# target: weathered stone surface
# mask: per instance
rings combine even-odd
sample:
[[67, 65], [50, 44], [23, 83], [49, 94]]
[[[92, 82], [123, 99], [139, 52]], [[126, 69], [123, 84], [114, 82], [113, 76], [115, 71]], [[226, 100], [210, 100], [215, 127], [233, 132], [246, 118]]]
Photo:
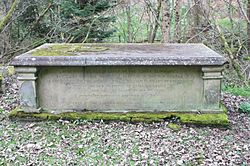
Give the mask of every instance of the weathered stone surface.
[[81, 110], [104, 111], [120, 112], [129, 111], [181, 111], [202, 109], [202, 97], [203, 81], [201, 75], [201, 69], [198, 67], [166, 67], [162, 66], [146, 67], [140, 67], [68, 67], [48, 68], [40, 70], [38, 77], [38, 91], [41, 107], [50, 110]]
[[17, 67], [16, 70], [17, 74], [18, 72], [18, 76], [20, 91], [20, 101], [22, 106], [26, 112], [39, 112], [39, 108], [38, 104], [36, 84], [36, 78], [37, 80], [36, 73], [37, 69], [34, 67]]
[[209, 66], [211, 67], [203, 67], [202, 69], [203, 75], [203, 79], [204, 85], [203, 83], [204, 97], [204, 106], [208, 109], [215, 109], [219, 107], [220, 96], [221, 90], [222, 68], [223, 67], [215, 67]]
[[[60, 44], [46, 44], [38, 48], [15, 58], [12, 63], [15, 66], [95, 66], [99, 65], [101, 66], [106, 65], [111, 66], [130, 65], [128, 66], [139, 65], [200, 65], [218, 65], [218, 66], [222, 65], [226, 62], [225, 58], [210, 49], [204, 45], [200, 44], [82, 44], [79, 46], [94, 48], [99, 47], [103, 47], [107, 48], [100, 51], [93, 51], [77, 52], [70, 52], [73, 56], [65, 56], [65, 52], [60, 52], [53, 50], [53, 46], [59, 49]], [[56, 51], [50, 57], [45, 53], [51, 50], [47, 47], [52, 47], [51, 51]], [[38, 56], [32, 55], [40, 49], [42, 55], [44, 51], [44, 56], [40, 55]], [[70, 45], [74, 46], [76, 44], [61, 44], [62, 48], [66, 46], [70, 48]]]
[[21, 91], [20, 90], [23, 109], [28, 112], [35, 112], [39, 110], [43, 110], [52, 111], [57, 113], [71, 111], [117, 112], [210, 112], [214, 113], [219, 112], [220, 87], [222, 75], [222, 66], [226, 62], [224, 58], [205, 46], [200, 44], [46, 44], [38, 48], [15, 58], [12, 63], [16, 69], [20, 83]]

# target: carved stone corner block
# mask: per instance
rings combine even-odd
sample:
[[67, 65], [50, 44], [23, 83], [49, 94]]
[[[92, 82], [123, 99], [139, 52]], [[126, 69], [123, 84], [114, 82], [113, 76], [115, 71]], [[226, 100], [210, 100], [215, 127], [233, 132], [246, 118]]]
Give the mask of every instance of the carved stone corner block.
[[36, 76], [37, 69], [34, 67], [18, 67], [14, 70], [16, 70], [18, 76], [17, 78], [19, 83], [20, 91], [20, 98], [21, 106], [25, 112], [39, 112], [39, 108], [37, 99], [36, 82], [37, 77]]
[[204, 67], [202, 68], [203, 76], [203, 81], [204, 83], [203, 88], [204, 104], [204, 108], [207, 109], [215, 110], [215, 111], [219, 109], [220, 100], [221, 88], [221, 79], [223, 78], [222, 73], [223, 67], [216, 67], [210, 66], [212, 67]]

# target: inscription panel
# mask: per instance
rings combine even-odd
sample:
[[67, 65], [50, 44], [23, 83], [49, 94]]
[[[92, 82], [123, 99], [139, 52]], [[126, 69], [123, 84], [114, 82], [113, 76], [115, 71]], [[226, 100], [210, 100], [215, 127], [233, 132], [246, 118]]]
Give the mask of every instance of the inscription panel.
[[105, 67], [48, 67], [40, 70], [38, 78], [38, 90], [40, 107], [51, 110], [81, 110], [106, 111], [157, 111], [180, 110], [189, 110], [201, 108], [202, 102], [202, 97], [203, 85], [201, 73], [201, 69], [198, 67], [177, 67], [152, 66], [116, 67], [109, 66]]

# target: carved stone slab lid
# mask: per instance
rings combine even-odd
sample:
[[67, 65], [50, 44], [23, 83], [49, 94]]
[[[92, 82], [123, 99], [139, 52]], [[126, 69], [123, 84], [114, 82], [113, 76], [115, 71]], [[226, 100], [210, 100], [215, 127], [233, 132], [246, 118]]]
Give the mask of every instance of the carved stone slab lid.
[[14, 58], [11, 65], [18, 66], [123, 66], [146, 65], [165, 65], [167, 66], [180, 65], [189, 66], [187, 65], [210, 66], [221, 66], [226, 63], [226, 59], [206, 46], [202, 44], [130, 44], [117, 44], [97, 43], [81, 44], [45, 44], [39, 47], [21, 55]]

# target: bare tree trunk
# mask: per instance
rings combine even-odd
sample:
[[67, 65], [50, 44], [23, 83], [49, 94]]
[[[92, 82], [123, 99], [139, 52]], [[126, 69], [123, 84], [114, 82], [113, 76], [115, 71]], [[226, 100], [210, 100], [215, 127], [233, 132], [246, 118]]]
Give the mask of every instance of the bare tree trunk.
[[[248, 55], [250, 55], [250, 21], [247, 21], [247, 32], [248, 36], [247, 45], [248, 51]], [[250, 0], [248, 0], [247, 9], [247, 14], [248, 20], [249, 20], [250, 20], [250, 5]]]
[[180, 0], [175, 0], [174, 10], [175, 20], [175, 30], [174, 41], [176, 42], [180, 42], [181, 35], [180, 22]]
[[167, 2], [164, 0], [162, 0], [162, 28], [163, 42], [165, 43], [169, 42], [169, 27], [170, 23], [169, 18], [170, 20], [169, 16], [170, 16]]
[[200, 0], [194, 0], [194, 6], [191, 13], [193, 14], [191, 14], [192, 16], [190, 17], [194, 18], [192, 20], [191, 29], [189, 37], [194, 39], [192, 41], [192, 42], [196, 42], [198, 41], [194, 38], [192, 37], [195, 36], [198, 32], [199, 34], [200, 24], [201, 24], [200, 21], [201, 20], [200, 16], [201, 10], [200, 12], [200, 7], [201, 3]]
[[234, 29], [233, 15], [233, 11], [232, 6], [233, 8], [232, 2], [233, 4], [232, 0], [229, 0], [228, 4], [229, 2], [228, 7], [228, 14], [231, 26], [232, 29]]
[[131, 13], [131, 1], [129, 0], [127, 0], [126, 8], [127, 20], [127, 26], [128, 38], [127, 42], [130, 43], [132, 42], [132, 35], [133, 37], [132, 32], [132, 24], [131, 20], [132, 22]]
[[152, 27], [152, 31], [150, 33], [149, 37], [149, 41], [147, 42], [152, 43], [153, 43], [155, 39], [157, 31], [159, 27], [159, 24], [158, 23], [160, 19], [161, 8], [162, 4], [162, 0], [157, 0], [158, 6], [157, 4], [156, 17], [154, 22], [154, 26]]
[[0, 20], [0, 39], [2, 39], [0, 43], [0, 57], [1, 61], [0, 63], [4, 63], [3, 55], [7, 52], [12, 48], [11, 42], [10, 31], [11, 27], [11, 23], [10, 22], [16, 6], [17, 5], [17, 1], [13, 1], [13, 4], [12, 1], [4, 0], [3, 0], [4, 8], [5, 9], [4, 12], [5, 18], [4, 16], [2, 20]]
[[206, 35], [203, 33], [206, 32], [209, 30], [210, 26], [209, 20], [208, 22], [210, 16], [209, 12], [210, 8], [210, 1], [194, 0], [193, 10], [192, 8], [191, 11], [191, 18], [193, 18], [192, 22], [191, 23], [191, 28], [189, 36], [189, 40], [187, 41], [196, 42], [200, 42], [199, 38], [200, 34]]
[[0, 22], [0, 34], [2, 32], [5, 27], [9, 22], [14, 12], [17, 5], [17, 0], [14, 0], [10, 9], [7, 14]]

